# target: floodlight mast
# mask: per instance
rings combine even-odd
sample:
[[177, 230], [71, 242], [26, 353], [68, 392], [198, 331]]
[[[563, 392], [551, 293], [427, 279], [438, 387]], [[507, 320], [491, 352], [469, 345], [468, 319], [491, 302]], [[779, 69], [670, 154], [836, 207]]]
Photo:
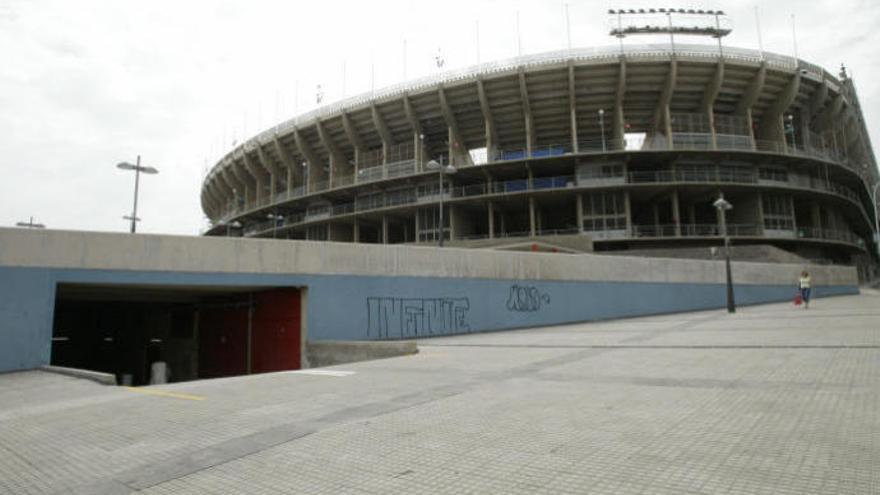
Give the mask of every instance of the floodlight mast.
[[[623, 38], [630, 35], [649, 34], [669, 34], [673, 53], [675, 50], [674, 34], [709, 36], [718, 39], [719, 53], [723, 56], [721, 38], [730, 34], [733, 30], [729, 26], [729, 20], [724, 12], [719, 10], [650, 8], [648, 9], [608, 9], [609, 23], [612, 27], [609, 34], [619, 39], [621, 44], [621, 54], [623, 50]], [[677, 24], [673, 22], [673, 17], [683, 17], [693, 22]], [[634, 18], [639, 21], [624, 23], [624, 16]]]

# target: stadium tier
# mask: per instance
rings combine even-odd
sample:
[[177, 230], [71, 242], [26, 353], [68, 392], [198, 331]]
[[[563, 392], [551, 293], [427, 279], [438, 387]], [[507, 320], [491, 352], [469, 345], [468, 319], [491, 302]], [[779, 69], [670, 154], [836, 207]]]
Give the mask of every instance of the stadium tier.
[[874, 213], [869, 189], [878, 179], [874, 156], [852, 82], [843, 72], [835, 77], [820, 67], [792, 57], [729, 47], [647, 45], [569, 50], [522, 57], [445, 73], [340, 101], [279, 124], [240, 144], [215, 165], [203, 182], [200, 202], [212, 225], [204, 234], [371, 243], [436, 243], [442, 235], [447, 245], [498, 247], [540, 242], [566, 249], [603, 251], [690, 248], [720, 244], [719, 216], [712, 203], [721, 195], [734, 206], [727, 214], [727, 230], [735, 245], [760, 244], [782, 248], [807, 259], [868, 265]]

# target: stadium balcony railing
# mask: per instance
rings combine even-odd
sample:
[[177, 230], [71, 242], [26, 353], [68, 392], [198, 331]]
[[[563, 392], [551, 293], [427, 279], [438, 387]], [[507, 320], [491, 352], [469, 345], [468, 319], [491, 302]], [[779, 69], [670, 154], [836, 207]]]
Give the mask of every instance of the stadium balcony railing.
[[[711, 134], [702, 134], [696, 139], [696, 133], [687, 133], [685, 137], [673, 134], [673, 148], [669, 149], [666, 137], [657, 138], [630, 137], [624, 140], [587, 140], [578, 142], [578, 154], [595, 154], [619, 152], [654, 152], [668, 149], [678, 151], [740, 151], [769, 153], [818, 159], [839, 164], [857, 173], [865, 181], [870, 181], [865, 168], [852, 162], [844, 154], [823, 146], [805, 146], [799, 143], [795, 145], [789, 142], [752, 140], [750, 136], [716, 135], [716, 147], [711, 147]], [[300, 197], [324, 192], [332, 188], [347, 187], [359, 184], [424, 173], [413, 158], [396, 162], [360, 169], [356, 174], [334, 177], [332, 185], [329, 180], [312, 182], [308, 195], [302, 186], [275, 194], [260, 202], [250, 201], [224, 214], [214, 225], [221, 226], [237, 217], [251, 213], [257, 209], [278, 204]], [[549, 158], [573, 154], [573, 147], [563, 144], [551, 144], [533, 147], [531, 155], [524, 149], [510, 149], [498, 150], [493, 154], [494, 162]], [[858, 202], [864, 211], [856, 192], [841, 185], [832, 185], [830, 191]], [[715, 177], [705, 177], [708, 181], [754, 183], [753, 179], [746, 177], [738, 177], [721, 174]], [[670, 181], [702, 181], [683, 174]], [[641, 182], [635, 177], [630, 177], [630, 183]], [[511, 189], [516, 189], [518, 181], [510, 183]], [[658, 176], [656, 182], [669, 182]], [[808, 189], [829, 189], [816, 186]]]

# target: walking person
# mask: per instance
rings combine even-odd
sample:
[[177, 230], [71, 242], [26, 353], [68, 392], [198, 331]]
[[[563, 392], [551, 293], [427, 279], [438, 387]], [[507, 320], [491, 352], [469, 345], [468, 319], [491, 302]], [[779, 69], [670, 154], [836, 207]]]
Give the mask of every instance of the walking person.
[[807, 271], [803, 271], [800, 276], [798, 284], [798, 288], [802, 299], [803, 300], [805, 309], [808, 309], [809, 305], [811, 290], [811, 279], [809, 274]]

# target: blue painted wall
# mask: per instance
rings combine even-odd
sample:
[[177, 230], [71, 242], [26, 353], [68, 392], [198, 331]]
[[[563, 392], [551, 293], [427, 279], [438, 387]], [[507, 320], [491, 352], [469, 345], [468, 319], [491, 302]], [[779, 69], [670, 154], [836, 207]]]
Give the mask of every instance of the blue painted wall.
[[[56, 283], [77, 283], [293, 287], [308, 287], [307, 329], [309, 339], [316, 340], [393, 339], [483, 331], [725, 307], [726, 295], [724, 284], [635, 283], [623, 282], [546, 282], [476, 279], [315, 275], [281, 275], [122, 271], [0, 267], [0, 371], [32, 368], [49, 362]], [[791, 300], [795, 290], [793, 285], [777, 286], [736, 285], [737, 304], [749, 304]], [[855, 285], [814, 288], [814, 297], [859, 293]]]

